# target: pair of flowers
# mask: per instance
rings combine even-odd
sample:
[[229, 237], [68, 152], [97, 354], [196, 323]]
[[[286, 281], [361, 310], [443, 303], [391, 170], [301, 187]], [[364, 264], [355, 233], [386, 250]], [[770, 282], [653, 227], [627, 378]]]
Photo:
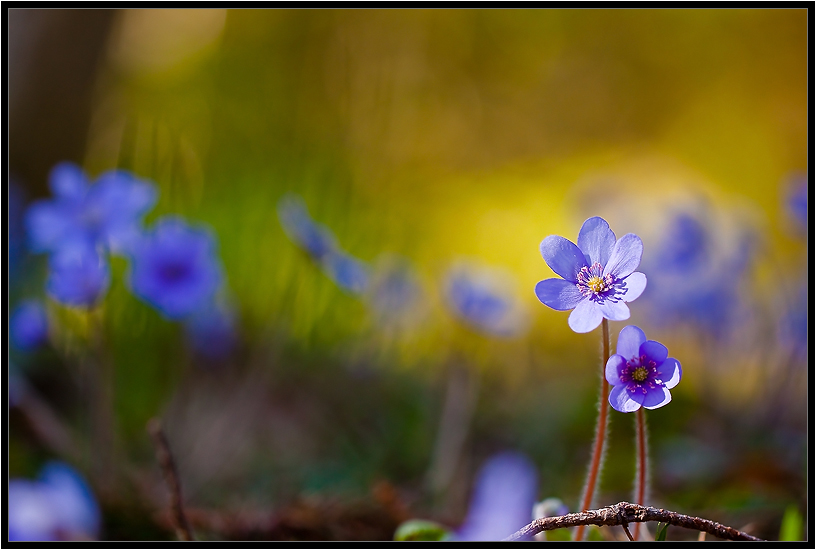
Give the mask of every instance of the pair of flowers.
[[[592, 217], [585, 221], [579, 232], [577, 245], [560, 236], [552, 235], [542, 241], [540, 249], [545, 262], [560, 278], [542, 280], [534, 287], [538, 299], [547, 306], [557, 310], [572, 310], [567, 324], [577, 333], [586, 333], [598, 327], [604, 319], [619, 321], [629, 319], [630, 312], [626, 303], [637, 299], [645, 289], [647, 281], [645, 274], [636, 271], [642, 257], [643, 247], [641, 239], [636, 235], [629, 233], [618, 239], [605, 220], [599, 217]], [[681, 365], [675, 358], [669, 358], [667, 348], [658, 342], [646, 339], [645, 333], [638, 327], [631, 325], [623, 328], [619, 336], [616, 351], [608, 360], [605, 371], [606, 380], [613, 386], [608, 399], [612, 407], [621, 412], [634, 412], [642, 406], [649, 409], [661, 407], [671, 400], [670, 390], [680, 381]]]

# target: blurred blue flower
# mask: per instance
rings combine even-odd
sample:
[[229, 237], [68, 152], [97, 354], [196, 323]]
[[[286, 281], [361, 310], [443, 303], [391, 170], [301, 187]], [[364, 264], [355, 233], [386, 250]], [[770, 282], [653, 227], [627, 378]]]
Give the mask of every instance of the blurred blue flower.
[[26, 215], [26, 223], [30, 246], [33, 252], [54, 252], [67, 242], [85, 241], [91, 246], [100, 245], [115, 252], [123, 252], [137, 233], [142, 216], [156, 203], [157, 190], [151, 183], [140, 180], [128, 172], [119, 170], [110, 171], [101, 175], [94, 184], [90, 186], [85, 174], [79, 166], [65, 162], [57, 165], [51, 171], [49, 183], [54, 198], [35, 202], [30, 206]]
[[560, 236], [550, 235], [541, 242], [540, 251], [546, 263], [560, 278], [552, 278], [541, 281], [535, 287], [536, 295], [542, 303], [555, 310], [573, 310], [567, 322], [574, 332], [583, 333], [591, 331], [598, 327], [604, 318], [615, 321], [626, 320], [631, 314], [625, 302], [631, 302], [640, 296], [647, 284], [645, 274], [635, 271], [641, 260], [643, 246], [640, 237], [629, 232], [618, 240], [605, 220], [599, 217], [593, 217], [586, 220], [579, 231], [577, 245]]
[[46, 285], [46, 289], [49, 295], [56, 300], [67, 305], [74, 306], [89, 307], [93, 305], [106, 293], [110, 283], [110, 270], [106, 259], [102, 256], [84, 240], [64, 243], [59, 250], [52, 254], [49, 260], [49, 275]]
[[657, 341], [647, 340], [644, 332], [638, 326], [630, 325], [622, 328], [617, 342], [616, 351], [609, 359], [605, 367], [605, 377], [612, 386], [608, 399], [613, 408], [620, 412], [634, 412], [642, 406], [647, 409], [655, 409], [663, 406], [671, 401], [671, 395], [669, 391], [679, 383], [682, 374], [681, 365], [676, 359], [669, 357], [667, 348]]
[[232, 352], [237, 344], [236, 321], [236, 316], [233, 309], [223, 304], [210, 304], [192, 314], [185, 322], [185, 331], [188, 344], [195, 354], [205, 360], [219, 361], [228, 357]]
[[798, 230], [806, 232], [808, 225], [808, 179], [806, 174], [796, 174], [791, 177], [787, 187], [787, 206], [788, 210], [792, 215], [794, 220], [798, 226]]
[[340, 251], [331, 251], [321, 259], [321, 264], [325, 272], [334, 283], [342, 289], [353, 294], [361, 294], [365, 292], [368, 287], [370, 276], [369, 272], [370, 268], [366, 263], [350, 255]]
[[742, 310], [745, 305], [744, 292], [741, 285], [755, 252], [753, 236], [746, 230], [735, 228], [736, 235], [727, 236], [721, 230], [715, 240], [714, 230], [707, 222], [706, 210], [698, 211], [681, 210], [670, 216], [667, 226], [659, 237], [655, 252], [644, 263], [644, 270], [648, 271], [650, 284], [652, 289], [645, 304], [656, 326], [669, 326], [687, 323], [709, 335], [719, 338], [726, 336], [736, 324], [747, 317]]
[[383, 325], [399, 325], [405, 327], [412, 326], [422, 318], [427, 306], [424, 293], [418, 277], [407, 260], [388, 255], [379, 258], [374, 268], [368, 290], [367, 300], [374, 314], [377, 323]]
[[503, 452], [490, 458], [478, 474], [466, 519], [456, 534], [455, 539], [461, 541], [498, 541], [512, 534], [529, 523], [537, 491], [537, 476], [535, 468], [528, 458], [517, 452]]
[[451, 268], [447, 273], [444, 287], [447, 304], [456, 315], [466, 323], [481, 331], [491, 335], [508, 337], [520, 335], [527, 327], [527, 318], [520, 304], [510, 292], [513, 284], [507, 273], [481, 266], [459, 264]]
[[320, 260], [328, 254], [337, 250], [336, 240], [332, 232], [326, 227], [317, 223], [311, 218], [305, 205], [299, 196], [292, 194], [286, 194], [279, 201], [277, 206], [278, 218], [287, 236], [316, 260]]
[[19, 304], [12, 313], [9, 320], [9, 330], [12, 344], [21, 350], [28, 351], [36, 349], [48, 341], [48, 321], [45, 309], [41, 302], [34, 300], [29, 300]]
[[130, 284], [134, 294], [157, 309], [168, 319], [179, 319], [191, 314], [211, 301], [222, 280], [222, 270], [216, 254], [216, 239], [208, 229], [191, 227], [178, 217], [166, 217], [157, 221], [154, 227], [141, 238], [133, 243], [131, 250], [131, 263]]
[[809, 332], [808, 328], [809, 310], [808, 287], [806, 283], [799, 286], [796, 298], [790, 302], [788, 306], [784, 308], [777, 324], [777, 338], [783, 349], [793, 356], [796, 360], [803, 360], [807, 357]]
[[68, 465], [61, 462], [52, 461], [45, 465], [38, 480], [10, 479], [9, 484], [8, 503], [9, 541], [36, 541], [81, 540], [95, 539], [99, 536], [100, 522], [100, 510], [88, 486], [80, 474]]

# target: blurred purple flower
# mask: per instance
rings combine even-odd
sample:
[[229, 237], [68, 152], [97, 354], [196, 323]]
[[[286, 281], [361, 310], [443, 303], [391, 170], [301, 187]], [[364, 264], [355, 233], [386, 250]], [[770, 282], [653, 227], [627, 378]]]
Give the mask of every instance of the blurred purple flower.
[[459, 541], [498, 541], [512, 534], [519, 529], [529, 523], [537, 491], [537, 475], [534, 465], [523, 454], [512, 452], [505, 452], [492, 456], [478, 474], [466, 519], [454, 538]]
[[323, 257], [321, 263], [325, 272], [334, 283], [342, 289], [353, 294], [362, 294], [367, 290], [370, 277], [370, 268], [366, 263], [348, 254], [338, 251], [332, 251]]
[[512, 283], [506, 273], [480, 266], [460, 264], [451, 268], [446, 275], [445, 286], [445, 295], [449, 307], [460, 319], [483, 332], [496, 336], [508, 337], [520, 335], [527, 326], [527, 319], [516, 299], [508, 291]]
[[667, 348], [657, 341], [647, 340], [644, 332], [636, 326], [630, 325], [622, 328], [617, 342], [616, 353], [610, 357], [606, 365], [605, 374], [607, 380], [613, 387], [609, 396], [609, 402], [616, 411], [623, 412], [634, 412], [642, 406], [648, 409], [655, 409], [663, 406], [671, 401], [671, 395], [669, 391], [679, 383], [682, 373], [679, 361], [669, 357]]
[[222, 280], [222, 270], [216, 254], [216, 240], [208, 229], [191, 227], [178, 217], [166, 217], [157, 221], [153, 228], [133, 244], [131, 251], [131, 263], [130, 284], [134, 294], [157, 309], [168, 319], [179, 319], [187, 316], [206, 305], [212, 299]]
[[806, 174], [796, 174], [790, 178], [788, 186], [787, 206], [788, 210], [792, 215], [800, 230], [807, 231], [808, 223], [808, 179]]
[[49, 276], [46, 286], [46, 290], [51, 297], [60, 302], [71, 306], [90, 307], [107, 292], [110, 282], [110, 273], [106, 259], [99, 254], [85, 241], [75, 241], [63, 244], [61, 248], [51, 255], [49, 263]]
[[553, 278], [540, 281], [535, 288], [536, 295], [542, 303], [556, 310], [573, 310], [568, 320], [569, 327], [576, 332], [585, 333], [595, 329], [604, 318], [615, 321], [627, 320], [631, 314], [625, 302], [630, 302], [639, 297], [645, 288], [647, 280], [644, 274], [636, 271], [641, 259], [643, 246], [640, 238], [632, 233], [627, 234], [617, 240], [606, 221], [598, 216], [586, 219], [579, 232], [577, 245], [560, 236], [552, 235], [544, 239], [539, 247], [546, 264], [562, 279]]
[[781, 343], [782, 348], [798, 360], [803, 360], [807, 357], [809, 332], [808, 330], [809, 310], [808, 287], [806, 283], [800, 286], [795, 300], [791, 301], [788, 307], [784, 308], [777, 324], [777, 339]]
[[237, 341], [235, 312], [228, 306], [221, 304], [211, 304], [206, 307], [195, 312], [185, 322], [185, 330], [188, 343], [195, 354], [205, 360], [219, 361], [228, 357], [235, 348]]
[[151, 183], [140, 180], [128, 172], [119, 170], [110, 171], [100, 175], [95, 184], [90, 185], [85, 174], [79, 166], [64, 162], [55, 166], [50, 173], [49, 185], [55, 198], [35, 202], [30, 206], [26, 216], [26, 223], [31, 249], [36, 252], [54, 252], [67, 242], [86, 241], [91, 247], [99, 245], [116, 252], [122, 252], [136, 235], [142, 217], [156, 202], [157, 190]]
[[329, 253], [337, 250], [336, 240], [331, 231], [326, 227], [313, 221], [299, 196], [292, 194], [287, 194], [280, 199], [277, 206], [278, 218], [287, 236], [316, 260], [320, 260]]
[[61, 462], [52, 461], [45, 465], [38, 480], [10, 479], [9, 484], [8, 503], [9, 541], [87, 540], [98, 538], [100, 525], [100, 510], [89, 488], [80, 474], [69, 466]]
[[369, 285], [368, 301], [373, 311], [378, 323], [388, 325], [412, 326], [421, 319], [426, 305], [424, 292], [416, 274], [407, 260], [387, 255], [379, 258]]
[[36, 349], [48, 341], [48, 321], [45, 309], [41, 302], [34, 300], [28, 300], [20, 304], [12, 313], [9, 320], [9, 330], [12, 343], [20, 350], [28, 351]]

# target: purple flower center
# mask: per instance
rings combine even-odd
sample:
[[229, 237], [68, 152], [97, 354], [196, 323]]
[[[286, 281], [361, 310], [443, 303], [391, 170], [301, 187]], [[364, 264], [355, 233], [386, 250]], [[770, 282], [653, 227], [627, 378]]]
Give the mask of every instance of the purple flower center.
[[169, 262], [160, 266], [158, 270], [160, 279], [169, 284], [177, 283], [187, 278], [191, 271], [189, 264], [181, 262]]
[[577, 281], [576, 285], [583, 296], [596, 300], [614, 296], [614, 291], [613, 286], [614, 282], [614, 278], [611, 274], [603, 275], [603, 267], [600, 263], [596, 262], [589, 266], [583, 266], [577, 274]]
[[663, 381], [657, 377], [661, 374], [657, 370], [657, 363], [646, 355], [632, 358], [627, 362], [620, 375], [621, 381], [626, 384], [627, 389], [630, 393], [634, 393], [639, 390], [645, 394], [647, 391], [664, 385]]

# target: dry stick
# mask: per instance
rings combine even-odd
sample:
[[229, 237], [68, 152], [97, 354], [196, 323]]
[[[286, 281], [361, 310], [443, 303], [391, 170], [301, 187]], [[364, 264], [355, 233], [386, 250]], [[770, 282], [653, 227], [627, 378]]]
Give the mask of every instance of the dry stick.
[[[645, 417], [643, 407], [637, 410], [636, 416], [637, 440], [636, 448], [637, 452], [637, 473], [635, 495], [635, 504], [644, 505], [647, 477], [647, 472], [646, 431]], [[634, 525], [634, 540], [639, 540], [639, 524]]]
[[159, 419], [153, 418], [147, 423], [147, 429], [154, 442], [157, 460], [161, 468], [171, 496], [171, 509], [174, 520], [177, 537], [183, 541], [190, 541], [194, 540], [188, 521], [184, 512], [181, 491], [181, 487], [175, 463]]
[[760, 541], [764, 540], [735, 529], [710, 520], [686, 515], [671, 511], [624, 502], [599, 509], [553, 517], [538, 518], [502, 541], [509, 541], [528, 540], [538, 533], [549, 530], [587, 525], [606, 526], [626, 526], [630, 523], [657, 521], [676, 526], [705, 532], [723, 539], [734, 540]]
[[[608, 321], [605, 317], [602, 322], [603, 360], [601, 367], [601, 376], [602, 380], [600, 400], [600, 406], [595, 436], [595, 440], [589, 473], [580, 509], [587, 510], [591, 508], [597, 480], [601, 464], [605, 439], [608, 413], [608, 403], [609, 385], [605, 375], [605, 368], [610, 356], [609, 333]], [[581, 524], [576, 531], [574, 540], [582, 540], [585, 528]]]

